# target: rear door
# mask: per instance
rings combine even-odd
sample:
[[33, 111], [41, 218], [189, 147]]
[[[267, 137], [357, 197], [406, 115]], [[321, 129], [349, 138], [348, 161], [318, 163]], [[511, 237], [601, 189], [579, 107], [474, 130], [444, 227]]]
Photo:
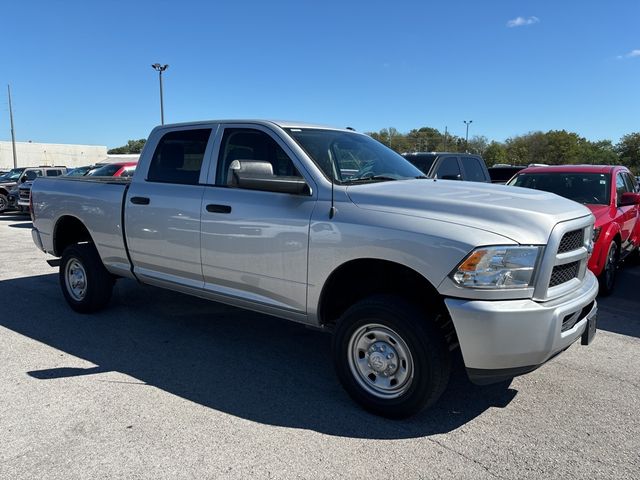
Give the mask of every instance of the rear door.
[[134, 271], [139, 278], [150, 283], [163, 283], [176, 284], [199, 289], [203, 288], [203, 281], [200, 254], [200, 213], [205, 180], [209, 163], [213, 127], [187, 127], [156, 133], [160, 137], [150, 158], [146, 155], [141, 171], [147, 171], [145, 178], [135, 177], [129, 189], [125, 203], [125, 217], [126, 237]]
[[[306, 313], [307, 277], [307, 263], [310, 217], [317, 199], [316, 187], [286, 143], [277, 133], [262, 125], [250, 126], [229, 124], [219, 131], [217, 168], [210, 173], [209, 184], [205, 188], [202, 206], [202, 261], [205, 289], [210, 292], [243, 299], [266, 306], [297, 313]], [[271, 162], [274, 176], [303, 176], [312, 191], [312, 196], [243, 189], [230, 185], [229, 167], [233, 160], [260, 160]]]

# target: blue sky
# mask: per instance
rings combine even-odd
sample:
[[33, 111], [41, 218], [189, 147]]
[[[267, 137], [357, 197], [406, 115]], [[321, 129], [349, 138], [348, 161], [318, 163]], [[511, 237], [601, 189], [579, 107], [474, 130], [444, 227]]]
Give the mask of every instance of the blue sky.
[[409, 1], [205, 1], [23, 1], [4, 2], [2, 9], [0, 71], [0, 140], [10, 140], [10, 132], [6, 84], [11, 83], [17, 141], [100, 144], [114, 147], [145, 136], [159, 121], [158, 74], [149, 66], [156, 62], [170, 65], [164, 77], [166, 123], [219, 118], [269, 118], [299, 120], [373, 131], [392, 126], [403, 132], [426, 125], [464, 136], [464, 120], [474, 120], [469, 132], [497, 140], [534, 130], [569, 129], [593, 140], [612, 139], [615, 143], [623, 134], [640, 130], [640, 4], [637, 0], [603, 1], [449, 0], [445, 2]]

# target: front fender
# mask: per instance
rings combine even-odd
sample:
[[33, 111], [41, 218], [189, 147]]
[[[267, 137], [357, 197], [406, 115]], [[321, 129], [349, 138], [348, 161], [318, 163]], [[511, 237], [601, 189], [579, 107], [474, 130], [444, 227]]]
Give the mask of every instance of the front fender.
[[611, 223], [603, 227], [594, 246], [593, 252], [589, 260], [588, 265], [589, 269], [597, 276], [601, 275], [605, 265], [608, 251], [610, 244], [616, 237], [620, 238], [620, 226], [616, 223]]

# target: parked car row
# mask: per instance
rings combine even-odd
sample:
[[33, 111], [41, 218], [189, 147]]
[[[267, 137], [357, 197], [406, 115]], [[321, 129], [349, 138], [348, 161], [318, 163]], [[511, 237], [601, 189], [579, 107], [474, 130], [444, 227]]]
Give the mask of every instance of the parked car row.
[[19, 186], [27, 182], [31, 182], [38, 177], [42, 176], [51, 177], [59, 176], [66, 173], [67, 169], [63, 166], [56, 166], [52, 167], [46, 166], [40, 166], [38, 167], [32, 167], [16, 168], [11, 170], [0, 178], [0, 213], [5, 211], [18, 209]]
[[46, 166], [36, 167], [25, 167], [13, 169], [0, 177], [0, 213], [7, 211], [17, 211], [21, 213], [29, 213], [30, 193], [34, 180], [39, 177], [76, 176], [89, 176], [124, 177], [131, 176], [137, 164], [134, 160], [126, 162], [100, 163], [92, 165], [78, 167], [71, 169], [62, 166], [50, 167]]

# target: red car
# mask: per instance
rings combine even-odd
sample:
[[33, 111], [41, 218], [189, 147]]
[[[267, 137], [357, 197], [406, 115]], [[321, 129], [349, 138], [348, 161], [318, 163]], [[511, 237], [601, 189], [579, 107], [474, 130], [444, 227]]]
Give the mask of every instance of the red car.
[[86, 176], [98, 176], [121, 177], [128, 177], [132, 176], [134, 172], [138, 162], [116, 162], [114, 163], [110, 163], [90, 171]]
[[601, 294], [607, 295], [613, 290], [617, 265], [628, 255], [637, 252], [640, 241], [640, 196], [636, 179], [626, 167], [617, 166], [575, 165], [566, 166], [529, 167], [519, 172], [509, 181], [508, 185], [537, 189], [551, 192], [583, 204], [589, 208], [595, 217], [594, 248], [587, 267], [599, 278]]

